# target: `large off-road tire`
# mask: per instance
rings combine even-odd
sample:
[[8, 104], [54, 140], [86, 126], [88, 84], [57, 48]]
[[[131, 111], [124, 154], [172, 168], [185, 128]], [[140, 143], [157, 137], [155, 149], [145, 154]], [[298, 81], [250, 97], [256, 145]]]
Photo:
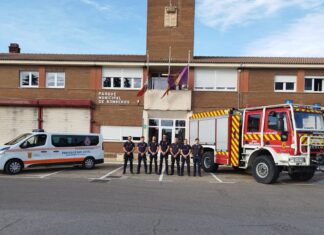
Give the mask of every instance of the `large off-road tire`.
[[205, 172], [216, 172], [218, 168], [218, 165], [214, 163], [214, 156], [213, 152], [206, 152], [203, 154], [202, 161], [202, 167]]
[[275, 164], [271, 157], [271, 156], [266, 155], [262, 155], [260, 156], [259, 156], [253, 161], [252, 166], [252, 172], [253, 176], [257, 182], [265, 184], [270, 184], [275, 182], [278, 178], [280, 173], [280, 169]]
[[308, 181], [313, 178], [316, 169], [314, 168], [309, 168], [304, 171], [288, 173], [291, 179], [298, 181]]
[[5, 173], [12, 175], [19, 174], [23, 169], [23, 165], [21, 161], [17, 159], [11, 159], [13, 160], [9, 160], [5, 165], [4, 169]]

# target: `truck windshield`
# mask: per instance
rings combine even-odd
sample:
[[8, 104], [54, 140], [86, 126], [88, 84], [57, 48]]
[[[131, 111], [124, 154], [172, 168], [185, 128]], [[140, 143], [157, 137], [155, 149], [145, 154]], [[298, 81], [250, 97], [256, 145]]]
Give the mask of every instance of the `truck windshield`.
[[324, 123], [323, 116], [320, 114], [315, 113], [299, 112], [295, 112], [295, 118], [297, 129], [308, 130], [319, 130], [324, 131]]
[[7, 143], [4, 144], [6, 145], [14, 145], [18, 143], [24, 139], [31, 135], [31, 133], [26, 133], [24, 134], [23, 134], [15, 138]]

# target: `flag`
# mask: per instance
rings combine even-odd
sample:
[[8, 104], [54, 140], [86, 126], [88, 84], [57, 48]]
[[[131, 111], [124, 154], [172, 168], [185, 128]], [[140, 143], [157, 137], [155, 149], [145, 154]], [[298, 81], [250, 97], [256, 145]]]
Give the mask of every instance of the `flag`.
[[137, 97], [143, 96], [146, 91], [147, 91], [148, 85], [147, 81], [146, 81], [142, 88], [141, 88], [137, 94]]
[[161, 98], [163, 98], [168, 94], [170, 90], [175, 90], [177, 85], [187, 85], [188, 81], [189, 73], [189, 66], [185, 66], [187, 67], [183, 68], [178, 77], [175, 79], [170, 75], [169, 74], [168, 81], [168, 87], [167, 89]]
[[173, 76], [171, 75], [169, 75], [168, 78], [168, 87], [165, 92], [161, 98], [161, 99], [165, 97], [167, 94], [168, 96], [168, 94], [170, 90], [174, 90], [176, 87], [175, 80]]
[[175, 84], [176, 86], [181, 85], [187, 85], [188, 81], [189, 73], [189, 66], [185, 66], [187, 67], [183, 68], [178, 77], [175, 81]]
[[144, 83], [142, 88], [141, 88], [137, 94], [137, 97], [143, 96], [146, 91], [147, 91], [148, 87], [149, 71], [149, 69], [147, 69], [145, 75], [144, 73], [144, 77], [145, 83]]

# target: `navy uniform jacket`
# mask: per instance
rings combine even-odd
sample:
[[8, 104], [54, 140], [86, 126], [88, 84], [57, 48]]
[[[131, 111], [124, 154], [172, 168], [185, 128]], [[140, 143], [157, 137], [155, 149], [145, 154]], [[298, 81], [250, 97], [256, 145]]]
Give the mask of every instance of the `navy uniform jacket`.
[[171, 150], [172, 154], [177, 154], [180, 148], [180, 144], [176, 143], [172, 143], [170, 147], [171, 147]]
[[138, 149], [140, 153], [145, 153], [148, 145], [147, 144], [146, 142], [141, 142], [137, 144]]
[[181, 148], [183, 154], [187, 155], [190, 151], [191, 150], [191, 146], [188, 144], [185, 145], [184, 143]]
[[195, 144], [192, 146], [192, 151], [193, 157], [202, 157], [203, 152], [203, 148], [202, 145], [198, 144], [199, 145]]
[[158, 143], [156, 142], [150, 142], [149, 145], [150, 150], [154, 153], [156, 153], [158, 149]]
[[164, 140], [160, 141], [160, 146], [162, 151], [165, 152], [166, 152], [167, 148], [168, 150], [169, 145], [167, 141], [162, 141]]
[[128, 152], [132, 152], [135, 146], [135, 144], [131, 141], [126, 141], [123, 146], [126, 150]]

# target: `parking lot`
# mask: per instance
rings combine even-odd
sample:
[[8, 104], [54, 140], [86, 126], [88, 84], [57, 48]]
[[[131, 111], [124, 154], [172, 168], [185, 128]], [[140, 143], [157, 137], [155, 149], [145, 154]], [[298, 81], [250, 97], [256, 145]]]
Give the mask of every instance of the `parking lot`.
[[[126, 175], [122, 175], [123, 167], [122, 163], [112, 162], [108, 161], [101, 165], [97, 165], [95, 169], [91, 170], [85, 170], [79, 167], [62, 167], [50, 168], [28, 169], [17, 175], [12, 175], [0, 174], [0, 179], [4, 179], [6, 178], [24, 180], [32, 179], [47, 180], [53, 179], [62, 180], [81, 180], [91, 182], [99, 182], [101, 183], [113, 181], [125, 181], [129, 180], [134, 181], [152, 182], [161, 183], [191, 183], [192, 181], [199, 182], [203, 184], [242, 184], [240, 183], [249, 184], [257, 184], [251, 174], [243, 171], [236, 171], [229, 167], [220, 167], [216, 173], [207, 173], [202, 170], [202, 177], [193, 177], [193, 169], [191, 169], [191, 177], [187, 176], [186, 168], [183, 177], [178, 176], [175, 168], [175, 175], [166, 175], [163, 168], [163, 175], [158, 175], [154, 173], [150, 174], [144, 174], [144, 166], [141, 167], [141, 174], [131, 174], [128, 167]], [[307, 182], [297, 182], [290, 179], [287, 173], [282, 173], [276, 184], [281, 184], [307, 186], [324, 186], [324, 173], [317, 171], [313, 179]], [[135, 162], [134, 167], [134, 171], [136, 173], [137, 165]], [[170, 171], [170, 165], [169, 167], [169, 173]]]
[[27, 170], [20, 174], [12, 176], [0, 174], [0, 183], [2, 187], [0, 195], [0, 234], [158, 234], [235, 234], [239, 233], [254, 234], [321, 234], [324, 229], [323, 218], [324, 173], [317, 173], [313, 180], [303, 183], [291, 181], [285, 173], [280, 177], [278, 183], [271, 185], [265, 185], [256, 183], [251, 175], [244, 172], [234, 171], [230, 168], [222, 167], [215, 174], [203, 173], [203, 177], [159, 175], [153, 174], [149, 175], [141, 174], [122, 174], [122, 164], [113, 162], [106, 162], [92, 170], [88, 170], [72, 167]]

